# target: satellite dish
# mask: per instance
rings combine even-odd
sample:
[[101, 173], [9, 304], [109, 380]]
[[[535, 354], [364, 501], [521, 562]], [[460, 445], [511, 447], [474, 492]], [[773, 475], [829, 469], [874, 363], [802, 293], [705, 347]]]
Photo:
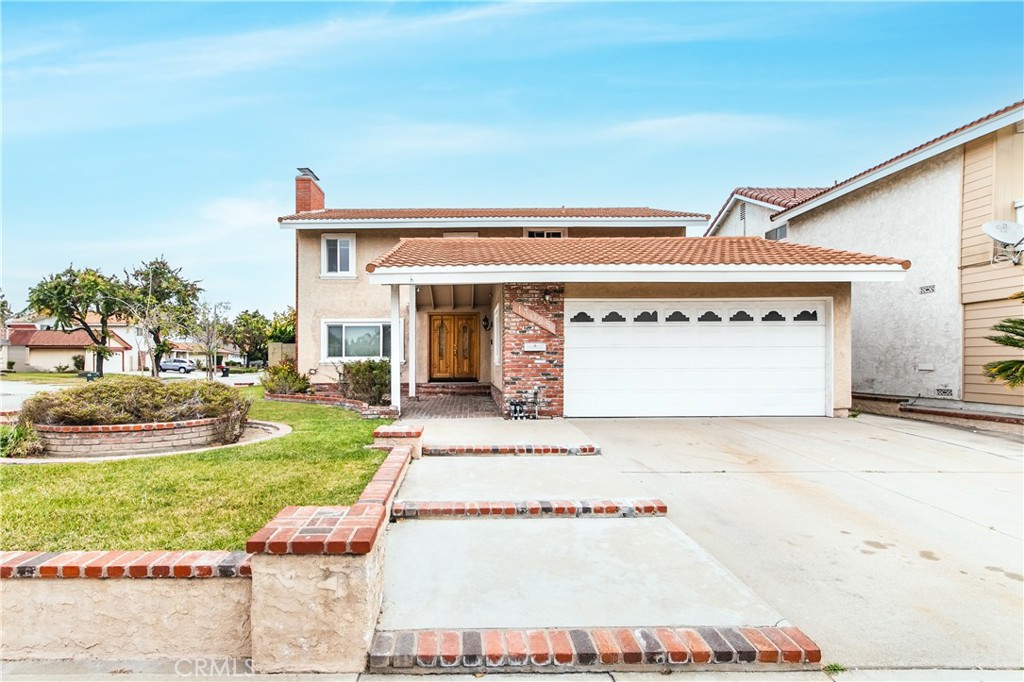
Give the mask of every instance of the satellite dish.
[[1002, 221], [988, 221], [981, 226], [984, 233], [994, 240], [1009, 245], [1016, 251], [1024, 251], [1024, 225], [1018, 223]]
[[998, 243], [1001, 248], [999, 253], [993, 254], [992, 263], [1007, 261], [1018, 264], [1024, 251], [1024, 225], [1019, 223], [1003, 221], [988, 221], [983, 224], [981, 229], [985, 234]]

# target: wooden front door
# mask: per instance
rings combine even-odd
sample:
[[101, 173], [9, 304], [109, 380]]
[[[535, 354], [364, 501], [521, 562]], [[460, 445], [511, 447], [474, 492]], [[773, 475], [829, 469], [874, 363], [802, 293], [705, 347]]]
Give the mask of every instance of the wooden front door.
[[430, 316], [430, 379], [435, 380], [478, 380], [479, 337], [478, 329], [479, 323], [477, 314], [445, 314]]

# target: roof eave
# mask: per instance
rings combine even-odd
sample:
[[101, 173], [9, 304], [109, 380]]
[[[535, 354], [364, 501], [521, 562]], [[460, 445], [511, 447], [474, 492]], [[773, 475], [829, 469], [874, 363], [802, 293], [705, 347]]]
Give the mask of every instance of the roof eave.
[[703, 236], [714, 236], [721, 224], [731, 211], [733, 207], [738, 201], [742, 201], [770, 209], [781, 209], [782, 207], [778, 205], [744, 196], [734, 192], [729, 198], [725, 205], [705, 232]]
[[348, 230], [357, 229], [452, 229], [523, 228], [536, 226], [551, 227], [632, 227], [636, 228], [653, 227], [669, 228], [674, 227], [704, 227], [710, 217], [704, 216], [685, 217], [679, 216], [660, 217], [533, 217], [473, 218], [361, 219], [305, 219], [279, 220], [281, 229], [308, 230], [319, 230], [336, 228]]
[[902, 158], [840, 184], [790, 208], [782, 210], [770, 217], [772, 222], [784, 222], [815, 209], [834, 200], [931, 158], [1010, 125], [1024, 120], [1024, 108], [1017, 107], [976, 125], [957, 132]]
[[386, 285], [492, 284], [522, 282], [615, 283], [622, 282], [650, 283], [663, 282], [711, 282], [716, 283], [739, 282], [819, 282], [904, 281], [909, 263], [877, 265], [631, 265], [455, 266], [377, 267], [367, 275], [371, 283]]

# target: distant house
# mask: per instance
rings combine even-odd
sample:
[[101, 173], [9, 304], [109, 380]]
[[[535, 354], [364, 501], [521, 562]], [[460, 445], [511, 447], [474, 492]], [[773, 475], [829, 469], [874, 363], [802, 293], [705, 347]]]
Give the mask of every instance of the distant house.
[[[148, 339], [142, 330], [133, 322], [120, 318], [113, 318], [108, 321], [108, 329], [128, 344], [133, 351], [124, 355], [123, 362], [124, 369], [116, 371], [132, 372], [142, 370], [149, 366], [149, 360], [146, 353]], [[41, 330], [54, 330], [58, 328], [56, 318], [52, 316], [36, 315], [28, 315], [10, 321], [9, 326], [28, 326]], [[94, 314], [90, 314], [85, 317], [87, 322], [94, 330], [98, 330], [100, 322], [99, 317]]]
[[809, 188], [739, 188], [732, 193], [706, 234], [716, 236], [746, 234], [860, 252], [900, 254], [915, 264], [905, 281], [853, 285], [853, 391], [865, 398], [916, 397], [965, 401], [980, 410], [986, 405], [1024, 407], [1024, 391], [988, 381], [981, 370], [984, 363], [1023, 354], [987, 340], [993, 324], [1004, 318], [1021, 316], [1023, 306], [1006, 298], [1024, 287], [1024, 267], [1010, 259], [1004, 247], [981, 232], [985, 221], [1024, 222], [1024, 102], [1017, 102], [896, 156], [831, 187], [815, 191]]
[[[90, 349], [95, 345], [84, 329], [65, 331], [15, 327], [8, 330], [7, 362], [14, 362], [14, 371], [35, 371], [46, 372], [53, 371], [60, 366], [73, 368], [75, 355], [84, 356], [85, 370], [96, 370], [96, 353]], [[131, 345], [115, 333], [111, 331], [107, 347], [113, 354], [104, 360], [104, 372], [119, 373], [126, 371], [126, 358], [132, 349]]]
[[[184, 341], [174, 341], [170, 352], [163, 357], [167, 358], [188, 359], [194, 362], [199, 366], [205, 366], [207, 359], [206, 353], [198, 344]], [[215, 365], [223, 365], [227, 363], [243, 363], [243, 356], [237, 347], [229, 343], [223, 343], [218, 348], [215, 355]]]

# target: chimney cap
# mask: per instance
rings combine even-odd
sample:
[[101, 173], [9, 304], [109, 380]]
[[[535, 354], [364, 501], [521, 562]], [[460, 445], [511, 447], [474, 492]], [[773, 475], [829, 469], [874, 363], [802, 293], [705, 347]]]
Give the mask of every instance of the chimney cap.
[[300, 175], [299, 177], [307, 177], [311, 178], [315, 181], [319, 181], [319, 179], [316, 175], [310, 168], [304, 167], [300, 167], [296, 169], [299, 171]]

